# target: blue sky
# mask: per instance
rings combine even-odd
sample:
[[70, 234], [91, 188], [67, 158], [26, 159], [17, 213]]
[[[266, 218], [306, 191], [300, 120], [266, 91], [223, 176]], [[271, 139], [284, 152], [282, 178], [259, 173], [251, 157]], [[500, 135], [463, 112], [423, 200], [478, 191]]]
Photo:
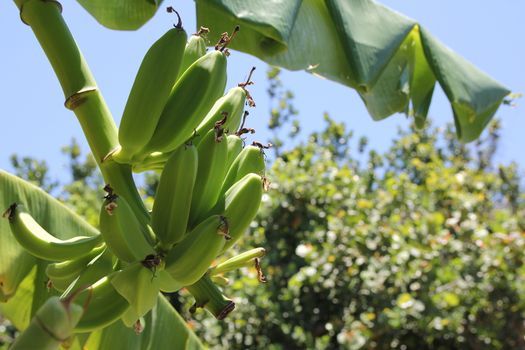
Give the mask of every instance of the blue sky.
[[[51, 176], [64, 179], [65, 159], [59, 150], [74, 137], [80, 141], [85, 152], [87, 146], [74, 114], [62, 106], [64, 100], [58, 81], [30, 29], [20, 21], [17, 9], [13, 2], [4, 1], [0, 3], [0, 47], [2, 51], [0, 57], [0, 168], [10, 171], [9, 156], [14, 153], [46, 160], [51, 169]], [[482, 2], [474, 0], [438, 0], [416, 1], [386, 0], [382, 3], [416, 20], [447, 45], [515, 92], [525, 92], [525, 46], [522, 41], [525, 30], [525, 0], [515, 0]], [[84, 54], [114, 116], [118, 123], [137, 69], [147, 48], [170, 27], [175, 18], [162, 10], [140, 30], [135, 32], [122, 32], [105, 29], [92, 19], [76, 2], [63, 1], [63, 15]], [[344, 121], [356, 136], [368, 135], [372, 148], [386, 150], [398, 127], [408, 125], [408, 120], [400, 114], [380, 122], [373, 122], [354, 91], [332, 82], [320, 79], [303, 72], [283, 72], [283, 83], [296, 93], [295, 105], [299, 110], [304, 132], [318, 129], [322, 124], [322, 113], [327, 112], [337, 120]], [[257, 84], [250, 89], [257, 103], [257, 108], [251, 115], [251, 126], [258, 130], [257, 139], [263, 141], [270, 137], [265, 129], [269, 113], [265, 78], [266, 64], [251, 56], [233, 52], [229, 60], [229, 87], [243, 80], [250, 67], [255, 65], [257, 69], [254, 79]], [[525, 162], [525, 128], [524, 109], [525, 99], [520, 99], [514, 108], [502, 107], [497, 114], [503, 121], [502, 143], [495, 161], [502, 162], [517, 161], [523, 169]], [[430, 117], [438, 126], [452, 120], [451, 108], [439, 88], [431, 105]], [[165, 5], [173, 5], [181, 12], [187, 32], [191, 33], [195, 27], [194, 5], [192, 0], [165, 1]]]

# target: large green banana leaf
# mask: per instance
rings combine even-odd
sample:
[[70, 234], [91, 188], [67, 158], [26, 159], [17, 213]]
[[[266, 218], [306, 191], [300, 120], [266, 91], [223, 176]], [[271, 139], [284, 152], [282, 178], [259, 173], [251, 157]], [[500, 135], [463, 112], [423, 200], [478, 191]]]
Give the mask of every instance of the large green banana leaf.
[[153, 16], [162, 2], [162, 0], [77, 0], [97, 21], [108, 28], [122, 30], [135, 30], [139, 28]]
[[[208, 27], [212, 30], [211, 40], [217, 40], [220, 33], [230, 32], [238, 23], [242, 29], [237, 39], [232, 42], [231, 47], [258, 57], [271, 64], [293, 70], [304, 70], [356, 89], [374, 120], [381, 120], [397, 112], [402, 112], [413, 115], [417, 125], [422, 126], [427, 116], [436, 81], [441, 85], [451, 104], [458, 137], [463, 143], [477, 139], [510, 91], [482, 72], [434, 38], [413, 20], [370, 0], [196, 0], [198, 24]], [[160, 1], [136, 0], [132, 1], [116, 0], [78, 0], [99, 22], [111, 28], [120, 29], [133, 29], [149, 19], [153, 14]]]
[[[20, 330], [25, 329], [36, 311], [48, 297], [57, 294], [53, 290], [49, 290], [46, 285], [47, 279], [44, 272], [47, 262], [33, 257], [23, 250], [11, 233], [7, 219], [0, 217], [0, 313], [9, 319]], [[145, 331], [139, 338], [132, 329], [125, 328], [120, 321], [104, 330], [83, 337], [85, 349], [118, 349], [110, 343], [110, 339], [117, 339], [120, 344], [138, 344], [137, 349], [171, 349], [170, 344], [176, 344], [178, 349], [198, 349], [203, 348], [198, 339], [172, 307], [163, 297], [159, 297], [159, 303], [146, 319], [147, 326]], [[7, 209], [11, 203], [23, 203], [39, 223], [47, 230], [58, 237], [64, 239], [80, 235], [92, 235], [97, 234], [96, 230], [73, 212], [41, 189], [0, 169], [0, 208]]]
[[196, 0], [198, 24], [209, 27], [214, 41], [221, 32], [229, 32], [238, 24], [242, 28], [231, 47], [254, 55], [271, 64], [294, 70], [305, 70], [356, 89], [374, 120], [379, 120], [398, 112], [412, 113], [420, 126], [426, 118], [436, 79], [442, 87], [452, 106], [458, 138], [465, 143], [476, 139], [490, 120], [509, 91], [504, 87], [438, 41], [416, 22], [371, 0], [269, 0], [264, 2], [264, 6], [257, 0]]

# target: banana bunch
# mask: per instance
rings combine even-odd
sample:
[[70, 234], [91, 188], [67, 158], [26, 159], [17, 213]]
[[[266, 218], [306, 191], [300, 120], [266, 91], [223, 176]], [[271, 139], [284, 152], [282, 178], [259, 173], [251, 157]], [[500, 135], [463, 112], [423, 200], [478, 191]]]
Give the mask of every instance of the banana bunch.
[[[119, 131], [120, 149], [112, 155], [115, 161], [131, 165], [135, 172], [154, 170], [161, 173], [151, 214], [151, 223], [141, 224], [135, 220], [123, 201], [122, 220], [118, 218], [121, 198], [109, 191], [101, 212], [101, 232], [108, 247], [123, 265], [112, 280], [113, 286], [130, 306], [121, 319], [130, 327], [154, 306], [156, 293], [177, 291], [185, 286], [196, 298], [196, 306], [206, 307], [216, 318], [222, 318], [234, 308], [234, 303], [222, 294], [216, 283], [224, 280], [223, 273], [229, 271], [217, 266], [209, 270], [215, 260], [241, 239], [256, 214], [267, 186], [264, 149], [270, 147], [257, 142], [249, 146], [245, 145], [245, 134], [253, 134], [255, 130], [245, 127], [248, 112], [244, 110], [245, 106], [254, 107], [255, 103], [246, 88], [252, 84], [251, 78], [255, 68], [251, 69], [246, 80], [224, 93], [226, 81], [227, 46], [235, 34], [224, 33], [213, 51], [206, 52], [205, 38], [206, 29], [202, 28], [186, 42], [181, 61], [169, 62], [181, 66], [166, 101], [148, 98], [153, 93], [146, 88], [140, 88], [141, 84], [148, 84], [148, 80], [138, 75], [134, 85], [142, 93], [135, 96], [130, 95], [129, 100], [139, 99], [146, 104], [155, 104], [155, 108], [147, 107], [153, 111], [163, 111], [148, 118], [134, 114], [124, 114]], [[265, 250], [258, 249], [237, 258], [236, 268], [257, 261]]]
[[131, 204], [108, 184], [103, 188], [107, 193], [101, 205], [99, 235], [62, 240], [47, 231], [19, 204], [12, 204], [6, 212], [12, 232], [20, 244], [35, 257], [49, 261], [45, 271], [49, 281], [48, 285], [62, 293], [61, 300], [73, 300], [72, 304], [82, 308], [82, 315], [72, 328], [74, 333], [90, 332], [104, 327], [120, 319], [129, 327], [143, 326], [142, 317], [155, 306], [159, 292], [174, 292], [186, 287], [196, 299], [195, 307], [204, 307], [220, 320], [236, 307], [232, 300], [224, 296], [218, 285], [227, 281], [223, 273], [255, 263], [260, 276], [259, 258], [265, 253], [262, 247], [249, 251], [213, 267], [215, 261], [240, 239], [255, 217], [268, 184], [265, 174], [265, 149], [270, 146], [255, 142], [247, 147], [244, 134], [253, 134], [254, 130], [245, 126], [248, 113], [243, 108], [256, 106], [246, 87], [252, 84], [252, 69], [244, 82], [225, 93], [228, 45], [238, 29], [230, 36], [225, 32], [213, 51], [206, 52], [205, 27], [188, 39], [180, 22], [153, 44], [143, 59], [130, 92], [121, 121], [118, 134], [120, 146], [105, 158], [131, 166], [136, 172], [151, 170], [162, 172], [150, 216], [138, 217]]

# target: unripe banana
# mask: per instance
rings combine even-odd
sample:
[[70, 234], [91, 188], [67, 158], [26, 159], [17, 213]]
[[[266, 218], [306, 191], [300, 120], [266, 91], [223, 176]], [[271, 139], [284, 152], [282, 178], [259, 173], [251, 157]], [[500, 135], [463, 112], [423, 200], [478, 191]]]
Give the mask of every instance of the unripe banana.
[[149, 155], [145, 158], [139, 162], [135, 164], [133, 164], [132, 169], [134, 173], [139, 173], [150, 170], [162, 170], [165, 164], [174, 151], [172, 152], [163, 153], [161, 152], [155, 152]]
[[196, 147], [192, 145], [181, 145], [171, 156], [166, 163], [162, 172], [156, 194], [152, 212], [152, 227], [157, 236], [163, 249], [167, 251], [182, 239], [186, 230], [190, 212], [195, 183], [198, 171], [198, 153]]
[[180, 70], [179, 69], [178, 79], [193, 63], [201, 57], [205, 55], [207, 48], [205, 36], [208, 32], [207, 28], [202, 27], [196, 34], [191, 35], [185, 47]]
[[165, 269], [173, 278], [177, 282], [184, 286], [193, 284], [203, 276], [214, 259], [223, 247], [228, 234], [227, 227], [228, 226], [223, 217], [217, 215], [213, 215], [206, 219], [185, 236], [186, 237], [168, 253], [165, 259], [166, 264]]
[[178, 25], [167, 32], [151, 46], [142, 61], [126, 104], [119, 129], [119, 142], [122, 148], [112, 156], [118, 162], [130, 163], [134, 155], [144, 147], [150, 141], [179, 72], [182, 63], [184, 50], [187, 38], [186, 32]]
[[177, 292], [178, 291], [185, 286], [181, 284], [175, 280], [173, 278], [166, 270], [162, 269], [157, 272], [158, 276], [159, 286], [160, 291], [167, 293]]
[[89, 288], [81, 292], [75, 300], [76, 304], [84, 306], [85, 310], [80, 322], [76, 325], [75, 332], [78, 333], [91, 332], [105, 327], [118, 320], [129, 307], [129, 303], [115, 289], [111, 283], [112, 275], [101, 278]]
[[154, 250], [145, 238], [149, 233], [149, 228], [145, 225], [139, 222], [125, 199], [112, 193], [107, 195], [100, 212], [100, 225], [101, 233], [109, 249], [121, 260], [125, 262], [133, 262], [143, 260], [147, 255], [154, 254]]
[[260, 175], [264, 175], [265, 171], [265, 157], [261, 149], [255, 146], [247, 146], [240, 152], [231, 165], [225, 177], [221, 187], [220, 194], [224, 194], [232, 185], [248, 174], [252, 173]]
[[217, 137], [217, 133], [221, 131], [220, 127], [209, 130], [200, 143], [197, 148], [198, 154], [198, 170], [191, 203], [190, 218], [189, 222], [192, 228], [201, 221], [203, 217], [214, 205], [219, 197], [219, 193], [221, 185], [227, 170], [226, 166], [228, 153], [227, 143], [223, 137]]
[[226, 164], [226, 168], [229, 169], [234, 161], [243, 149], [243, 141], [240, 136], [239, 136], [235, 134], [231, 134], [227, 136], [227, 140], [228, 154]]
[[209, 274], [206, 274], [194, 284], [186, 287], [195, 299], [195, 303], [190, 312], [195, 312], [197, 307], [202, 307], [206, 309], [219, 320], [224, 319], [235, 307], [235, 303], [230, 299], [225, 296], [210, 278]]
[[69, 299], [63, 300], [58, 297], [54, 296], [46, 301], [37, 311], [28, 327], [17, 337], [10, 349], [15, 350], [39, 349], [42, 350], [54, 350], [58, 349], [61, 343], [64, 342], [73, 335], [73, 330], [82, 316], [83, 312], [83, 308], [73, 303]]
[[261, 202], [263, 191], [263, 179], [258, 175], [250, 173], [234, 184], [220, 199], [214, 208], [210, 212], [213, 214], [222, 214], [226, 219], [229, 226], [229, 232], [231, 239], [226, 242], [220, 253], [221, 254], [229, 248], [238, 240], [239, 240], [254, 218], [257, 212]]
[[142, 158], [154, 152], [169, 152], [174, 150], [190, 138], [206, 113], [217, 99], [223, 94], [226, 82], [226, 57], [225, 53], [217, 50], [206, 54], [189, 67], [176, 83], [169, 97], [150, 142], [141, 150]]
[[17, 240], [28, 252], [36, 257], [46, 260], [55, 261], [60, 261], [67, 260], [86, 255], [96, 246], [102, 243], [102, 235], [88, 237], [86, 236], [79, 236], [66, 240], [59, 239], [52, 235], [39, 225], [30, 214], [25, 211], [23, 206], [15, 203], [10, 206], [7, 213], [11, 230], [14, 236]]
[[91, 260], [80, 273], [67, 287], [61, 296], [66, 296], [71, 295], [84, 288], [91, 285], [101, 279], [101, 278], [114, 272], [113, 266], [114, 264], [113, 260], [114, 256], [107, 248], [105, 250]]
[[140, 317], [135, 310], [131, 307], [130, 307], [122, 314], [121, 319], [122, 321], [126, 327], [130, 328], [134, 327], [137, 323], [138, 322], [140, 322]]
[[157, 297], [159, 292], [159, 281], [156, 273], [155, 268], [151, 268], [142, 262], [136, 262], [126, 267], [122, 270], [116, 273], [111, 282], [113, 286], [121, 296], [127, 300], [136, 315], [135, 321], [139, 318], [143, 316], [155, 306], [157, 301]]
[[[55, 289], [63, 292], [87, 267], [90, 262], [106, 251], [106, 245], [104, 244], [94, 248], [88, 255], [74, 259], [55, 263], [48, 264], [45, 271], [47, 276]], [[102, 275], [87, 285], [89, 285], [103, 276]], [[111, 258], [109, 258], [109, 264], [111, 267]]]
[[[247, 96], [246, 91], [243, 87], [236, 87], [231, 89], [223, 96], [217, 100], [196, 129], [196, 134], [199, 135], [205, 135], [206, 132], [214, 127], [215, 123], [221, 120], [227, 114], [227, 119], [224, 125], [222, 126], [225, 130], [233, 133], [239, 128], [242, 118], [245, 101]], [[197, 137], [194, 142], [199, 143], [202, 136], [199, 138]]]
[[211, 276], [215, 276], [238, 269], [244, 267], [246, 267], [253, 264], [255, 259], [260, 258], [266, 254], [265, 248], [259, 247], [247, 251], [237, 255], [221, 263], [210, 269], [209, 273]]

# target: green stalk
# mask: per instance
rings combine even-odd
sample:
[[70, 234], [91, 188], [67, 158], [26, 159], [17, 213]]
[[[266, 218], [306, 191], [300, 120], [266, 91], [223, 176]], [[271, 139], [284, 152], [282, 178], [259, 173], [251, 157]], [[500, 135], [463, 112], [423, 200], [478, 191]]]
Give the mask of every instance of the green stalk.
[[185, 288], [194, 296], [196, 302], [191, 311], [194, 312], [196, 308], [201, 307], [205, 308], [219, 320], [224, 319], [235, 307], [235, 303], [231, 300], [224, 296], [220, 289], [211, 280], [207, 272], [205, 275], [194, 284]]
[[133, 180], [130, 166], [118, 164], [109, 159], [105, 160], [106, 156], [118, 146], [117, 128], [110, 112], [99, 90], [87, 64], [61, 14], [62, 6], [55, 0], [14, 0], [20, 11], [21, 20], [30, 26], [50, 62], [61, 85], [65, 98], [65, 106], [75, 113], [106, 182], [110, 184], [117, 194], [123, 196], [129, 202], [137, 216], [142, 220], [149, 220], [149, 215], [144, 206]]

